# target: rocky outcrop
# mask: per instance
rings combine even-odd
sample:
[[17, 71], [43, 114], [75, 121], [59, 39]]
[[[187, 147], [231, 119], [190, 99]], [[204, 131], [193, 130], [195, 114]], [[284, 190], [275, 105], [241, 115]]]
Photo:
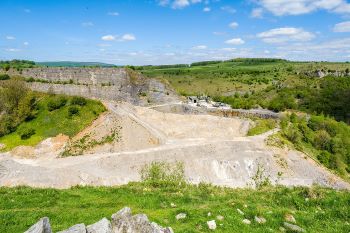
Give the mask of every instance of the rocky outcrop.
[[64, 94], [104, 100], [111, 100], [124, 101], [138, 105], [146, 105], [150, 103], [165, 103], [171, 101], [179, 101], [176, 93], [160, 81], [153, 79], [149, 79], [136, 72], [129, 69], [119, 68], [78, 68], [56, 67], [54, 68], [37, 68], [25, 69], [21, 71], [14, 70], [10, 70], [6, 73], [13, 76], [18, 75], [26, 78], [28, 86], [33, 90], [41, 92], [48, 92], [56, 94]]
[[38, 222], [28, 229], [25, 233], [50, 233], [52, 232], [51, 227], [49, 221], [50, 220], [46, 217], [42, 218], [38, 221]]
[[303, 72], [303, 74], [309, 77], [313, 77], [322, 78], [327, 76], [336, 77], [350, 77], [350, 71], [348, 70], [341, 71], [335, 70], [326, 70], [320, 69], [322, 70], [307, 71]]
[[[75, 225], [65, 230], [57, 233], [173, 233], [173, 231], [170, 227], [164, 228], [153, 222], [149, 221], [146, 215], [142, 214], [138, 214], [133, 216], [129, 207], [126, 207], [111, 216], [112, 220], [111, 222], [106, 218], [104, 218], [98, 222], [94, 224], [87, 226], [83, 223]], [[45, 217], [40, 220], [28, 230], [24, 233], [52, 233], [52, 232], [48, 217]]]

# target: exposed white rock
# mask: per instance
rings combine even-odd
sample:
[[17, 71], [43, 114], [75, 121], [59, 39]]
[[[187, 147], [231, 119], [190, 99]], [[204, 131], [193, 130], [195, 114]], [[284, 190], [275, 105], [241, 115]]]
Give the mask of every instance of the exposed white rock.
[[242, 210], [238, 209], [237, 208], [237, 212], [242, 215], [244, 215], [244, 212]]
[[302, 228], [296, 225], [285, 222], [283, 223], [285, 224], [283, 224], [285, 228], [293, 232], [304, 232], [306, 231]]
[[86, 227], [87, 233], [112, 233], [112, 226], [110, 222], [107, 218], [104, 218], [98, 222], [93, 224]]
[[215, 220], [210, 220], [212, 221], [207, 221], [208, 228], [211, 230], [215, 230], [217, 226], [216, 227], [216, 223]]
[[257, 223], [262, 224], [266, 223], [266, 219], [263, 217], [259, 216], [255, 216], [255, 218], [254, 218]]
[[177, 220], [184, 219], [187, 217], [187, 214], [183, 213], [178, 213], [180, 214], [176, 215], [176, 218]]
[[292, 223], [296, 223], [296, 220], [292, 214], [285, 214], [284, 218], [285, 220], [286, 221]]
[[[126, 207], [125, 208], [112, 215], [112, 222], [105, 218], [93, 224], [86, 227], [84, 224], [78, 224], [73, 226], [66, 230], [58, 232], [56, 233], [174, 233], [171, 227], [164, 228], [160, 226], [156, 223], [149, 221], [147, 216], [143, 214], [139, 214], [132, 216], [130, 208]], [[52, 233], [48, 218], [43, 218], [24, 233]]]
[[63, 231], [57, 232], [58, 233], [86, 233], [86, 229], [85, 224], [79, 224], [75, 225], [71, 227], [70, 228]]
[[248, 225], [251, 224], [251, 221], [247, 219], [243, 219], [242, 223], [243, 221], [243, 223]]
[[28, 229], [25, 233], [52, 233], [51, 227], [49, 221], [50, 220], [46, 217], [42, 218], [35, 224]]

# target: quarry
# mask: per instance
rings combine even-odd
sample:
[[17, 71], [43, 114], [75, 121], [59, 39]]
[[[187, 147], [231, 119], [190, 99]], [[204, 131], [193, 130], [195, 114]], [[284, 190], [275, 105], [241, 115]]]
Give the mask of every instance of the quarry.
[[[263, 170], [263, 177], [269, 179], [271, 183], [289, 186], [311, 186], [315, 184], [338, 189], [349, 189], [350, 185], [301, 152], [287, 147], [276, 147], [267, 144], [268, 138], [280, 129], [277, 128], [256, 136], [247, 136], [247, 132], [254, 123], [250, 117], [278, 119], [280, 114], [261, 109], [249, 110], [236, 110], [221, 104], [197, 100], [195, 96], [187, 99], [180, 97], [167, 85], [155, 79], [147, 79], [132, 70], [121, 68], [32, 68], [20, 72], [11, 69], [8, 73], [32, 78], [27, 84], [29, 88], [36, 91], [79, 96], [101, 100], [107, 110], [87, 128], [72, 138], [62, 135], [47, 139], [33, 147], [21, 146], [0, 154], [0, 185], [10, 187], [22, 185], [37, 187], [67, 188], [78, 185], [86, 186], [112, 186], [124, 184], [133, 181], [140, 181], [140, 171], [142, 167], [155, 161], [172, 163], [179, 162], [184, 164], [186, 179], [192, 184], [207, 183], [230, 187], [256, 187], [254, 177], [258, 170]], [[113, 138], [106, 143], [102, 143], [106, 137]]]

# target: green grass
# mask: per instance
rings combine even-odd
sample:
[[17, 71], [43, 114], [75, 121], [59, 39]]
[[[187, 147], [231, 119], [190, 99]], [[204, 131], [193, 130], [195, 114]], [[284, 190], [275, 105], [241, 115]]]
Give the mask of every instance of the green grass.
[[134, 68], [141, 72], [146, 76], [152, 78], [156, 78], [171, 86], [180, 94], [185, 96], [192, 95], [208, 95], [219, 99], [235, 108], [243, 108], [247, 109], [260, 107], [269, 109], [275, 111], [283, 111], [287, 109], [292, 109], [312, 113], [329, 115], [340, 121], [344, 121], [350, 124], [350, 105], [346, 102], [350, 97], [350, 79], [347, 77], [328, 77], [320, 78], [308, 75], [319, 70], [330, 71], [334, 72], [335, 70], [343, 72], [350, 69], [350, 63], [310, 62], [293, 62], [282, 60], [276, 60], [264, 61], [260, 59], [237, 59], [229, 61], [192, 66], [153, 66], [140, 67]]
[[262, 134], [269, 131], [270, 130], [274, 129], [276, 126], [276, 120], [272, 119], [258, 119], [254, 121], [255, 123], [254, 127], [250, 128], [247, 134], [249, 136], [257, 135]]
[[[68, 99], [67, 104], [59, 109], [50, 112], [47, 107], [47, 102], [56, 97], [45, 94], [38, 94], [40, 100], [38, 103], [38, 113], [34, 119], [20, 124], [16, 131], [10, 134], [0, 137], [0, 143], [6, 146], [3, 150], [10, 150], [19, 145], [34, 146], [43, 140], [49, 137], [53, 137], [59, 134], [64, 134], [71, 137], [75, 135], [90, 124], [105, 110], [104, 106], [100, 102], [93, 100], [87, 100], [87, 104], [84, 106], [77, 106], [79, 109], [79, 114], [69, 117], [68, 115], [68, 111], [72, 97], [65, 97]], [[28, 139], [22, 140], [18, 132], [25, 128], [31, 128], [35, 130], [35, 134]]]
[[[209, 232], [206, 222], [215, 219], [217, 215], [225, 216], [223, 221], [216, 220], [218, 226], [216, 232], [278, 232], [278, 228], [283, 224], [285, 214], [290, 213], [296, 218], [297, 224], [308, 232], [349, 232], [350, 196], [349, 192], [317, 188], [296, 188], [290, 189], [282, 187], [267, 187], [261, 190], [239, 189], [222, 188], [205, 185], [194, 186], [186, 185], [180, 187], [168, 185], [158, 187], [154, 187], [141, 183], [132, 183], [124, 186], [107, 188], [77, 187], [65, 190], [45, 189], [35, 189], [26, 187], [8, 188], [0, 188], [0, 232], [4, 233], [23, 232], [43, 216], [48, 216], [54, 231], [62, 230], [78, 223], [92, 224], [104, 217], [109, 217], [114, 213], [126, 206], [131, 207], [134, 214], [139, 213], [146, 213], [150, 219], [164, 226], [171, 226], [175, 232]], [[267, 220], [266, 224], [258, 224], [253, 221], [255, 215], [264, 216]], [[188, 217], [180, 221], [175, 220], [175, 216], [182, 212], [186, 213]], [[246, 225], [241, 222], [245, 218], [252, 220], [252, 225]], [[238, 214], [237, 207], [245, 213], [245, 216]], [[177, 207], [171, 208], [169, 203], [175, 203]], [[209, 212], [213, 213], [211, 217], [207, 217]]]
[[144, 74], [149, 77], [161, 79], [173, 86], [178, 93], [187, 94], [207, 94], [211, 96], [226, 95], [236, 92], [247, 92], [263, 90], [271, 86], [276, 82], [282, 82], [288, 85], [305, 84], [306, 81], [299, 77], [295, 72], [312, 71], [319, 69], [344, 70], [350, 67], [349, 63], [299, 62], [291, 62], [282, 60], [271, 62], [258, 62], [260, 61], [251, 62], [245, 59], [229, 61], [214, 64], [210, 64], [187, 67], [139, 67], [138, 69]]

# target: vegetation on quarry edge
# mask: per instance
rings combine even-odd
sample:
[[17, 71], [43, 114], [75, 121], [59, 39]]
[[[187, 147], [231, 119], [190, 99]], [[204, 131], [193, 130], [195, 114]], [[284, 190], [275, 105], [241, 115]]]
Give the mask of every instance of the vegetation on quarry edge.
[[44, 139], [62, 134], [72, 137], [89, 125], [105, 110], [104, 106], [98, 101], [90, 100], [80, 97], [68, 97], [70, 96], [47, 94], [34, 92], [28, 89], [20, 78], [13, 78], [5, 81], [0, 81], [0, 113], [0, 143], [4, 145], [2, 150], [10, 150], [15, 147], [21, 145], [34, 146]]

